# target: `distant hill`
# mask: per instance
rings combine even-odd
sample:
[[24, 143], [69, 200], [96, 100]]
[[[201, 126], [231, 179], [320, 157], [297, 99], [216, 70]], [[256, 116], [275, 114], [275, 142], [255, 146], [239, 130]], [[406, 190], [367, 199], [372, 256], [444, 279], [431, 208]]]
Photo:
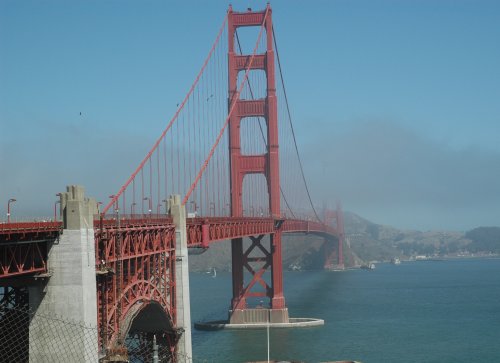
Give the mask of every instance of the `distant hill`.
[[475, 253], [480, 252], [486, 251], [490, 251], [493, 253], [500, 254], [500, 227], [479, 227], [467, 232], [464, 236], [472, 242], [467, 246], [468, 250]]
[[[393, 258], [408, 259], [421, 255], [430, 256], [465, 256], [473, 254], [500, 254], [500, 227], [479, 227], [465, 233], [446, 231], [428, 231], [400, 230], [393, 227], [376, 224], [350, 212], [345, 212], [344, 220], [345, 224], [346, 239], [344, 249], [344, 258], [346, 267], [357, 267], [370, 261], [389, 261]], [[322, 269], [324, 260], [323, 239], [312, 235], [283, 235], [283, 265], [285, 269]], [[229, 271], [231, 267], [231, 249], [229, 240], [214, 244], [201, 255], [190, 254], [189, 261], [191, 271], [207, 271], [213, 269]]]
[[351, 249], [365, 261], [388, 261], [394, 257], [407, 259], [413, 256], [420, 255], [432, 256], [433, 255], [449, 255], [467, 251], [467, 246], [472, 242], [462, 232], [446, 231], [432, 231], [400, 230], [393, 227], [376, 224], [365, 219], [353, 213], [346, 212], [345, 219], [345, 227], [347, 239], [349, 240]]

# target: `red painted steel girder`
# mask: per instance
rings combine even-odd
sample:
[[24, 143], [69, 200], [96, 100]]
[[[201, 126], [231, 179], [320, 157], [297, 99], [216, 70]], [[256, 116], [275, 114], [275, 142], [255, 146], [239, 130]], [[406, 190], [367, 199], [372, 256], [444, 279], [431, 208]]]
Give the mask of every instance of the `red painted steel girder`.
[[[243, 253], [241, 261], [244, 268], [250, 275], [250, 280], [246, 286], [242, 286], [242, 290], [240, 294], [232, 299], [232, 309], [245, 309], [247, 298], [254, 297], [267, 297], [272, 300], [273, 296], [273, 288], [264, 280], [263, 275], [270, 266], [272, 262], [272, 252], [265, 247], [262, 243], [264, 235], [257, 236], [250, 236], [251, 244]], [[258, 252], [258, 256], [249, 257], [254, 250]], [[260, 286], [263, 291], [255, 291], [254, 286]]]
[[[132, 228], [143, 226], [162, 226], [172, 224], [173, 222], [172, 218], [164, 215], [160, 216], [154, 214], [150, 216], [148, 215], [120, 215], [120, 228], [122, 229], [127, 227]], [[102, 221], [102, 226], [106, 228], [115, 228], [117, 225], [117, 221], [115, 215], [107, 215]], [[94, 220], [94, 228], [97, 229], [101, 224], [101, 220], [97, 219], [98, 220]]]
[[41, 239], [56, 236], [59, 234], [62, 229], [62, 222], [58, 221], [43, 221], [39, 222], [26, 222], [4, 223], [0, 223], [0, 243], [7, 241], [29, 241], [35, 239]]
[[[271, 234], [275, 232], [275, 224], [278, 220], [271, 218], [230, 217], [229, 217], [217, 217], [213, 218], [196, 218], [188, 219], [187, 224], [188, 247], [202, 247], [206, 248], [212, 243], [224, 240], [254, 236], [264, 234]], [[325, 235], [329, 235], [337, 237], [337, 230], [333, 227], [318, 222], [293, 219], [284, 219], [282, 229], [282, 233], [312, 233]]]
[[[62, 229], [62, 222], [24, 222], [4, 224], [0, 225], [0, 278], [29, 274], [47, 272], [47, 242], [56, 238]], [[188, 219], [187, 224], [188, 247], [207, 247], [212, 243], [224, 240], [274, 233], [274, 218], [222, 217], [213, 217], [211, 218], [196, 218]], [[159, 229], [172, 232], [174, 228], [171, 218], [164, 217], [158, 218], [150, 218], [141, 216], [141, 218], [120, 218], [120, 231], [138, 234], [137, 244], [130, 244], [128, 239], [124, 241], [122, 258], [142, 257], [159, 253], [146, 244], [140, 237], [142, 233], [153, 233]], [[286, 219], [281, 230], [285, 233], [315, 233], [339, 237], [336, 229], [318, 222], [292, 219]], [[102, 243], [96, 247], [96, 262], [97, 266], [103, 258], [111, 263], [116, 260], [114, 245], [107, 237], [116, 227], [116, 219], [109, 218], [103, 221], [104, 228]], [[96, 226], [96, 236], [100, 233]], [[95, 226], [100, 225], [95, 220]]]
[[59, 235], [62, 230], [62, 222], [51, 222], [27, 222], [5, 223], [0, 224], [0, 281], [5, 278], [15, 277], [37, 273], [47, 273], [47, 254], [48, 242], [55, 240]]
[[176, 320], [175, 291], [175, 227], [169, 218], [157, 219], [120, 219], [118, 226], [118, 221], [108, 220], [96, 225], [95, 229], [97, 286], [98, 303], [99, 337], [102, 349], [113, 348], [126, 334], [135, 314], [151, 303], [157, 303], [162, 308], [174, 327]]
[[22, 243], [4, 245], [0, 244], [0, 285], [3, 278], [11, 277], [36, 273], [47, 273], [47, 242], [31, 242], [27, 243], [20, 242]]

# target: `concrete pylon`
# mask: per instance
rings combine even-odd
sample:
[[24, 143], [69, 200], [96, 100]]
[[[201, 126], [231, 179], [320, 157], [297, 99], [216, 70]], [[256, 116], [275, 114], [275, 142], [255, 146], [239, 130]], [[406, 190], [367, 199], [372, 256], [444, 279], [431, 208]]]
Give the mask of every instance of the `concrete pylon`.
[[176, 308], [177, 312], [176, 325], [177, 328], [182, 328], [184, 331], [179, 340], [177, 346], [177, 358], [176, 362], [183, 363], [192, 363], [192, 357], [191, 325], [190, 306], [189, 277], [186, 220], [185, 206], [182, 205], [180, 195], [174, 195], [169, 198], [170, 211], [176, 230], [176, 260], [175, 264], [176, 272]]
[[[67, 187], [67, 192], [61, 194], [61, 208], [64, 224], [64, 230], [58, 241], [51, 246], [48, 255], [48, 268], [50, 277], [47, 283], [40, 283], [29, 288], [29, 305], [34, 315], [30, 321], [29, 336], [29, 361], [39, 363], [60, 361], [75, 362], [87, 362], [98, 358], [97, 312], [94, 233], [93, 219], [98, 210], [96, 200], [84, 197], [84, 187], [73, 185]], [[65, 324], [66, 320], [75, 324]]]

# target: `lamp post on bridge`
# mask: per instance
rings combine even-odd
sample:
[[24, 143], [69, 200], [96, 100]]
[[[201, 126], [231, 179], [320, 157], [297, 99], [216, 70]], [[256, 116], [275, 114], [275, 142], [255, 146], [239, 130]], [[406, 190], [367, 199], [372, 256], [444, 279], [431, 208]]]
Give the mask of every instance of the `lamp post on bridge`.
[[167, 199], [163, 199], [162, 202], [165, 203], [165, 213], [167, 216], [168, 212], [168, 201]]
[[193, 206], [193, 211], [195, 218], [197, 215], [197, 205], [196, 201], [191, 201], [191, 203]]
[[227, 209], [228, 210], [229, 210], [229, 206], [230, 206], [228, 202], [227, 204], [226, 202], [225, 207], [223, 207], [223, 215], [226, 215], [226, 207]]
[[[214, 202], [210, 202], [209, 210], [210, 212], [210, 216], [214, 216], [215, 216], [215, 204]], [[213, 211], [213, 215], [212, 214], [212, 209]]]
[[[116, 213], [118, 212], [118, 202], [116, 199], [115, 202], [113, 204], [113, 208]], [[109, 197], [110, 199], [114, 199], [115, 197], [115, 195], [110, 195]]]
[[[61, 203], [60, 199], [58, 200], [54, 203], [54, 222], [57, 221], [57, 204], [60, 204]], [[57, 193], [56, 196], [58, 196], [60, 198], [62, 194], [61, 193]]]
[[148, 200], [148, 210], [149, 216], [151, 219], [152, 211], [152, 199], [149, 197], [145, 197], [146, 200]]
[[135, 205], [138, 203], [134, 202], [132, 203], [131, 204], [130, 209], [131, 219], [135, 211]]
[[8, 200], [7, 217], [7, 223], [10, 223], [10, 214], [11, 216], [10, 209], [10, 204], [16, 202], [17, 200], [13, 198], [11, 198]]
[[[152, 208], [152, 203], [151, 198], [150, 198], [146, 196], [146, 197], [143, 198], [143, 201], [148, 201], [148, 209], [149, 215], [151, 218]], [[143, 215], [144, 213], [144, 206], [143, 208]]]

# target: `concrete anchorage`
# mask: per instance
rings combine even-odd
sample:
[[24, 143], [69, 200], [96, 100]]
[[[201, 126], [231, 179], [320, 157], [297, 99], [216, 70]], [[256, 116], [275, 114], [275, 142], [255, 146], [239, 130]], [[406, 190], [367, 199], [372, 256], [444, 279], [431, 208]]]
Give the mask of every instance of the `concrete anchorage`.
[[[47, 283], [39, 283], [29, 288], [29, 304], [33, 315], [30, 322], [29, 333], [29, 361], [38, 363], [59, 361], [78, 362], [97, 361], [98, 355], [97, 313], [96, 292], [94, 227], [93, 225], [94, 215], [98, 213], [96, 200], [84, 197], [84, 187], [73, 185], [67, 187], [67, 191], [60, 195], [64, 229], [58, 240], [52, 245], [48, 254], [48, 268], [51, 276]], [[50, 324], [56, 320], [59, 324]]]
[[188, 259], [187, 237], [186, 220], [186, 213], [185, 206], [182, 205], [180, 195], [175, 195], [170, 197], [169, 203], [170, 207], [170, 211], [176, 230], [176, 261], [175, 265], [176, 287], [176, 308], [177, 310], [176, 327], [184, 330], [177, 344], [177, 358], [176, 362], [181, 363], [192, 363], [192, 357], [191, 325], [190, 304], [189, 278]]

